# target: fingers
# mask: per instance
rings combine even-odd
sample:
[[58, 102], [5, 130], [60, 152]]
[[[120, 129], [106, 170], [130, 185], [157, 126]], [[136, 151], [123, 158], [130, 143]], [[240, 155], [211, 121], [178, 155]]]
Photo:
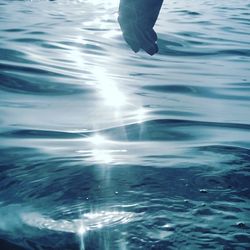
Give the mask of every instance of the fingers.
[[158, 52], [158, 47], [156, 43], [157, 39], [157, 35], [153, 29], [149, 29], [141, 28], [137, 23], [129, 21], [125, 23], [123, 21], [120, 17], [118, 20], [122, 30], [124, 39], [131, 48], [133, 51], [137, 53], [140, 49], [142, 49], [148, 53], [148, 54], [153, 55]]
[[163, 0], [121, 0], [120, 2], [118, 22], [119, 22], [123, 35], [124, 39], [134, 52], [137, 52], [141, 49], [152, 55], [158, 52], [157, 39], [157, 35], [153, 28], [159, 13]]

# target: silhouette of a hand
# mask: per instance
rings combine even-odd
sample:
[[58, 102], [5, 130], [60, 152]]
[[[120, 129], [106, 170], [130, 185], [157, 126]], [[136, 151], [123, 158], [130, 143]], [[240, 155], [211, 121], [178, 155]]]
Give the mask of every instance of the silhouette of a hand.
[[118, 21], [120, 25], [125, 40], [135, 53], [141, 49], [145, 50], [148, 54], [152, 55], [158, 52], [157, 39], [157, 35], [153, 28], [159, 14], [163, 1], [164, 0], [120, 0], [119, 13]]

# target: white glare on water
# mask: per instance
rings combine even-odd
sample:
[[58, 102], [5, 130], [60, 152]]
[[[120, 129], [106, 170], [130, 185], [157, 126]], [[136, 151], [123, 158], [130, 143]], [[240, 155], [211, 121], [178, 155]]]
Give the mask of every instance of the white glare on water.
[[108, 141], [107, 140], [105, 137], [104, 137], [100, 135], [97, 134], [92, 137], [88, 138], [88, 142], [89, 141], [94, 144], [97, 145], [103, 144]]
[[126, 98], [125, 96], [117, 85], [117, 84], [102, 68], [96, 67], [94, 71], [94, 74], [98, 84], [98, 87], [100, 91], [100, 93], [105, 102], [104, 103], [108, 105], [113, 107], [118, 108], [125, 105], [126, 103]]

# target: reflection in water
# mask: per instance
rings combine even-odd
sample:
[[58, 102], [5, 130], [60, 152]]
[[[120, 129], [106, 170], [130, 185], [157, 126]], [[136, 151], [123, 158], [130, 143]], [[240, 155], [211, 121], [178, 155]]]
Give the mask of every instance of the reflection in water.
[[97, 134], [92, 137], [89, 138], [89, 141], [95, 145], [96, 147], [91, 150], [91, 154], [92, 156], [91, 161], [96, 162], [107, 164], [112, 162], [113, 160], [110, 150], [106, 149], [107, 147], [107, 143], [112, 143], [109, 141], [107, 141], [107, 139], [100, 135]]
[[21, 213], [20, 217], [24, 223], [32, 227], [40, 229], [45, 229], [55, 231], [63, 232], [74, 233], [78, 235], [84, 235], [87, 231], [100, 229], [104, 227], [108, 227], [115, 226], [121, 224], [126, 224], [134, 219], [134, 214], [129, 212], [107, 211], [96, 212], [86, 213], [81, 216], [81, 218], [77, 219], [67, 220], [63, 219], [59, 220], [55, 220], [38, 213]]
[[118, 87], [114, 80], [111, 79], [105, 71], [101, 68], [95, 68], [93, 72], [96, 79], [98, 83], [98, 87], [100, 91], [101, 96], [105, 99], [104, 103], [111, 106], [115, 108], [118, 108], [126, 104], [126, 100], [125, 96]]
[[96, 212], [86, 213], [81, 215], [79, 219], [75, 219], [67, 220], [66, 219], [56, 220], [42, 215], [42, 214], [34, 212], [22, 212], [20, 215], [21, 220], [25, 225], [42, 230], [48, 230], [60, 232], [64, 232], [76, 234], [80, 240], [80, 250], [85, 250], [84, 241], [84, 237], [86, 233], [90, 231], [99, 230], [105, 227], [113, 227], [124, 224], [128, 223], [135, 219], [135, 215], [129, 212], [107, 211]]
[[94, 136], [87, 138], [87, 140], [96, 145], [98, 145], [103, 144], [107, 142], [107, 139], [104, 137], [98, 134], [95, 134]]
[[136, 123], [142, 123], [144, 120], [145, 122], [147, 111], [145, 108], [141, 108], [135, 111], [135, 115], [134, 115]]
[[112, 154], [111, 156], [112, 151], [104, 149], [94, 149], [93, 151], [92, 149], [93, 161], [94, 162], [104, 163], [106, 164], [111, 163], [113, 160]]
[[79, 237], [80, 243], [80, 250], [85, 250], [84, 237], [84, 236], [86, 232], [86, 228], [81, 224], [78, 230], [78, 233], [77, 233]]
[[84, 142], [89, 142], [94, 145], [89, 146], [93, 149], [87, 150], [77, 150], [76, 152], [83, 156], [87, 157], [88, 158], [84, 160], [89, 160], [90, 162], [104, 164], [117, 164], [121, 162], [122, 160], [122, 156], [128, 151], [125, 149], [117, 149], [118, 145], [118, 142], [109, 140], [105, 137], [98, 134], [95, 134], [95, 135], [91, 137], [86, 137], [88, 138], [81, 140]]
[[94, 148], [90, 150], [77, 150], [76, 152], [81, 156], [85, 157], [84, 159], [85, 161], [89, 161], [92, 163], [106, 164], [110, 164], [114, 165], [115, 164], [119, 164], [123, 163], [127, 155], [127, 150], [125, 149], [112, 149], [98, 148]]
[[78, 229], [77, 234], [79, 234], [79, 236], [82, 236], [87, 232], [88, 228], [87, 228], [82, 224], [84, 223], [81, 223]]

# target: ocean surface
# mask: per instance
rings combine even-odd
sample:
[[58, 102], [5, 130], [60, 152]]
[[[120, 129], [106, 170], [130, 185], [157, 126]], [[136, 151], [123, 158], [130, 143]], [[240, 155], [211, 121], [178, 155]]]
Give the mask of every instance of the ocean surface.
[[134, 53], [124, 41], [117, 21], [118, 1], [113, 0], [51, 1], [42, 0], [24, 1], [0, 0], [0, 250], [36, 249], [41, 250], [138, 250], [194, 250], [198, 249], [239, 250], [250, 249], [250, 49], [250, 2], [241, 0], [171, 0], [165, 1], [155, 28], [158, 34], [159, 53], [151, 57], [144, 52]]

